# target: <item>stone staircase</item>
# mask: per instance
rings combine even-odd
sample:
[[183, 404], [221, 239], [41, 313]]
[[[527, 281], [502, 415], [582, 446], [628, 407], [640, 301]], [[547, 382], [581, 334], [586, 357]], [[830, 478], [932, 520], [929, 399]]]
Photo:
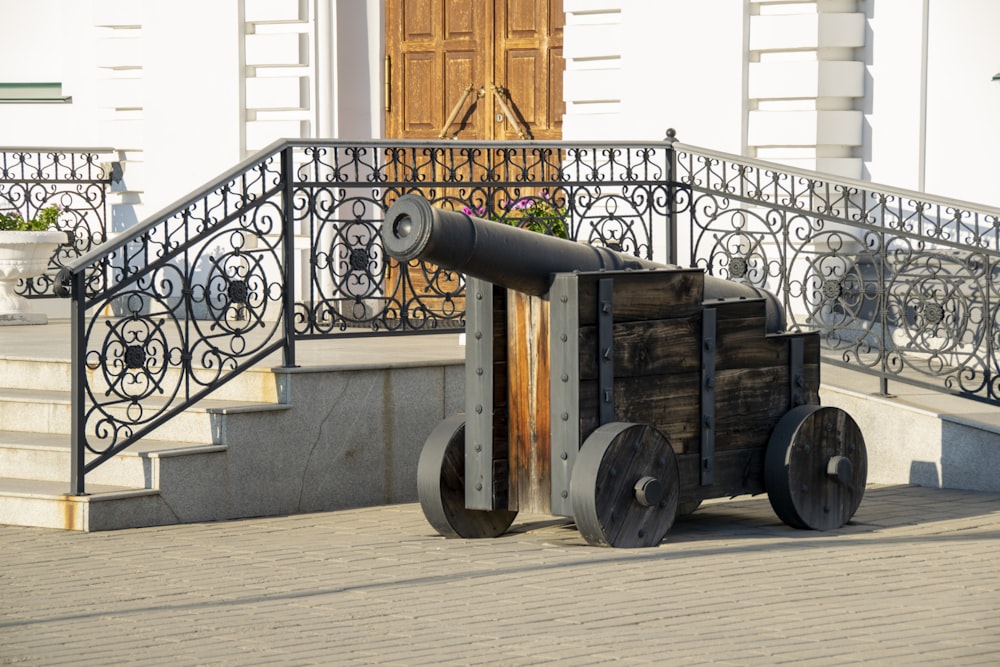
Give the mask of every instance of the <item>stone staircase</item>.
[[[416, 464], [425, 438], [440, 420], [464, 408], [464, 351], [454, 335], [353, 339], [299, 344], [297, 358], [303, 367], [289, 370], [264, 366], [249, 370], [188, 411], [87, 475], [87, 496], [70, 496], [70, 363], [51, 350], [68, 337], [68, 324], [57, 320], [41, 327], [0, 327], [0, 523], [89, 531], [339, 509], [416, 500]], [[895, 383], [896, 398], [873, 396], [877, 379], [824, 364], [821, 401], [844, 408], [856, 419], [867, 440], [870, 482], [1000, 492], [1000, 408]]]
[[[339, 342], [333, 354], [313, 353], [314, 365], [292, 369], [252, 368], [86, 476], [86, 496], [70, 496], [70, 361], [4, 353], [13, 327], [6, 327], [0, 338], [0, 524], [91, 531], [337, 509], [416, 500], [416, 462], [425, 436], [445, 415], [461, 411], [464, 380], [461, 349], [450, 335], [446, 344], [429, 340], [404, 342], [361, 340]], [[40, 327], [17, 327], [19, 336], [29, 336], [29, 328], [50, 337], [59, 322]]]
[[[253, 369], [223, 387], [213, 399], [204, 401], [156, 430], [148, 439], [119, 454], [86, 476], [88, 496], [69, 496], [71, 404], [69, 391], [71, 370], [69, 361], [46, 359], [0, 358], [0, 523], [82, 530], [95, 530], [175, 523], [181, 518], [172, 508], [178, 501], [172, 486], [163, 486], [170, 479], [206, 483], [226, 465], [227, 452], [218, 423], [229, 412], [288, 408], [278, 404], [274, 373]], [[201, 512], [189, 507], [183, 513], [185, 520], [217, 519], [218, 508], [204, 507]]]

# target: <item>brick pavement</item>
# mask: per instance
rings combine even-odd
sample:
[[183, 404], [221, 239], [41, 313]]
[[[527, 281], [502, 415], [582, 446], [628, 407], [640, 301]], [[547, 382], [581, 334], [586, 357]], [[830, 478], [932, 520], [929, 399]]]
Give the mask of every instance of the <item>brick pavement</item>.
[[1000, 495], [904, 487], [870, 488], [853, 524], [829, 534], [791, 530], [776, 521], [765, 497], [706, 503], [696, 514], [677, 523], [662, 546], [642, 551], [589, 548], [569, 525], [551, 517], [519, 517], [513, 532], [492, 541], [445, 540], [434, 535], [415, 505], [87, 534], [0, 526], [0, 664], [53, 665], [307, 665], [574, 664], [743, 665], [806, 664], [999, 665], [1000, 653]]

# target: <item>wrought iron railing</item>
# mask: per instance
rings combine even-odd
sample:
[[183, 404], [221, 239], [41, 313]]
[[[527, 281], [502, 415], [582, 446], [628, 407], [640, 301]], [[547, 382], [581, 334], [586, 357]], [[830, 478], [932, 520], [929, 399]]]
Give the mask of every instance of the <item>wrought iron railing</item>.
[[878, 377], [884, 394], [891, 380], [995, 403], [1000, 399], [998, 379], [998, 279], [1000, 275], [1000, 210], [799, 170], [677, 144], [676, 174], [683, 187], [678, 198], [678, 229], [692, 263], [720, 276], [764, 287], [782, 296], [790, 328], [820, 331], [824, 345], [824, 362], [863, 371]]
[[0, 213], [19, 213], [23, 219], [34, 219], [43, 208], [55, 205], [62, 209], [56, 228], [67, 233], [67, 242], [60, 246], [49, 262], [49, 271], [40, 276], [19, 281], [16, 292], [27, 297], [53, 297], [53, 278], [58, 270], [106, 240], [110, 231], [107, 207], [107, 190], [113, 180], [120, 180], [121, 175], [114, 151], [108, 148], [0, 148]]
[[469, 208], [484, 216], [605, 244], [650, 258], [657, 243], [664, 246], [671, 207], [670, 147], [664, 143], [651, 145], [357, 142], [302, 141], [274, 144], [209, 185], [77, 260], [60, 274], [61, 293], [73, 296], [73, 493], [83, 493], [85, 474], [265, 357], [281, 349], [285, 365], [295, 365], [295, 340], [324, 337], [445, 331], [464, 325], [464, 281], [462, 276], [416, 262], [401, 266], [383, 253], [379, 233], [385, 209], [401, 194], [418, 191], [442, 208]]
[[791, 328], [821, 331], [833, 362], [872, 373], [885, 382], [896, 379], [995, 402], [996, 277], [1000, 212], [803, 172], [673, 143], [669, 140], [644, 144], [281, 141], [244, 162], [209, 185], [68, 265], [60, 274], [61, 293], [73, 296], [73, 493], [83, 493], [85, 474], [268, 355], [281, 351], [285, 366], [296, 365], [296, 340], [329, 337], [441, 332], [463, 326], [464, 278], [418, 261], [401, 266], [383, 253], [379, 233], [385, 209], [402, 194], [418, 191], [437, 205], [605, 245], [651, 259], [700, 266], [717, 275], [769, 288], [783, 299]]

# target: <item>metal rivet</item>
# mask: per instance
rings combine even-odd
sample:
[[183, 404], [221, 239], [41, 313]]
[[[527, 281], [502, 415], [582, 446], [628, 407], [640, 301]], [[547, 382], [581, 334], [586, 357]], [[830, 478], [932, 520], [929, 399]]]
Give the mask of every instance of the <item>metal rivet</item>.
[[561, 497], [564, 498], [564, 499], [568, 497], [568, 491], [564, 490], [561, 493]]
[[482, 483], [477, 483], [476, 485], [476, 489], [477, 491], [481, 491], [483, 487]]
[[565, 452], [562, 452], [560, 456], [562, 460], [567, 460], [568, 458], [568, 453], [564, 451]]
[[481, 452], [482, 450], [482, 445], [480, 444], [476, 444], [474, 448], [476, 452]]
[[477, 339], [481, 339], [483, 334], [479, 331], [477, 331], [474, 333], [474, 337]]
[[481, 405], [476, 405], [475, 410], [477, 414], [481, 414], [483, 411], [483, 406]]
[[482, 376], [484, 373], [484, 369], [482, 368], [477, 368], [475, 372], [477, 374], [475, 375]]
[[567, 295], [563, 295], [560, 297], [560, 301], [563, 303], [567, 303], [568, 301], [568, 297]]
[[476, 298], [477, 300], [481, 300], [483, 299], [483, 295], [482, 292], [477, 292], [476, 294]]
[[567, 373], [566, 375], [565, 373], [561, 375], [561, 381], [563, 382], [567, 382], [569, 381], [569, 377]]
[[566, 342], [568, 341], [568, 337], [564, 332], [560, 337], [560, 338], [562, 342]]
[[563, 412], [560, 416], [563, 421], [568, 421], [569, 417], [569, 415], [567, 412]]

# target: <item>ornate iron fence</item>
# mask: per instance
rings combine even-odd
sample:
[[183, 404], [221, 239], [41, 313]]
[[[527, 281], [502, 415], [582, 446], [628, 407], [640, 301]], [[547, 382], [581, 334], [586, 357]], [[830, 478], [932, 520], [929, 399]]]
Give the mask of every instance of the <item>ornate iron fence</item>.
[[56, 228], [67, 233], [67, 240], [52, 257], [46, 274], [27, 280], [20, 280], [16, 292], [27, 297], [53, 297], [53, 278], [58, 270], [106, 240], [110, 231], [106, 196], [109, 184], [121, 177], [113, 150], [106, 148], [0, 148], [0, 213], [18, 212], [24, 219], [31, 219], [48, 206], [58, 206], [61, 210]]
[[691, 263], [723, 277], [767, 288], [783, 298], [790, 328], [821, 331], [827, 362], [878, 376], [883, 394], [892, 380], [994, 403], [1000, 398], [998, 382], [998, 278], [1000, 274], [1000, 211], [858, 181], [839, 179], [677, 144], [676, 175], [682, 186], [678, 200], [678, 226]]
[[351, 142], [300, 142], [277, 144], [241, 164], [211, 184], [77, 260], [60, 273], [61, 291], [73, 298], [73, 493], [83, 493], [85, 474], [269, 354], [282, 349], [285, 365], [295, 365], [295, 340], [308, 338], [445, 331], [464, 325], [464, 277], [417, 262], [401, 266], [382, 252], [379, 230], [385, 209], [403, 193], [420, 192], [439, 207], [471, 209], [484, 216], [652, 257], [657, 244], [665, 246], [671, 206], [671, 154], [669, 144], [644, 145]]
[[676, 263], [678, 256], [717, 275], [771, 289], [782, 298], [791, 328], [820, 330], [832, 362], [874, 374], [885, 384], [892, 379], [996, 402], [996, 321], [1000, 212], [798, 171], [673, 143], [672, 139], [650, 144], [281, 141], [251, 158], [202, 189], [66, 266], [58, 277], [58, 291], [73, 298], [73, 493], [83, 493], [85, 474], [268, 355], [281, 350], [285, 366], [295, 366], [295, 340], [326, 337], [426, 333], [453, 330], [464, 322], [464, 277], [416, 261], [401, 266], [383, 253], [379, 232], [385, 209], [403, 193], [420, 192], [435, 204], [587, 242], [604, 244], [647, 258]]

